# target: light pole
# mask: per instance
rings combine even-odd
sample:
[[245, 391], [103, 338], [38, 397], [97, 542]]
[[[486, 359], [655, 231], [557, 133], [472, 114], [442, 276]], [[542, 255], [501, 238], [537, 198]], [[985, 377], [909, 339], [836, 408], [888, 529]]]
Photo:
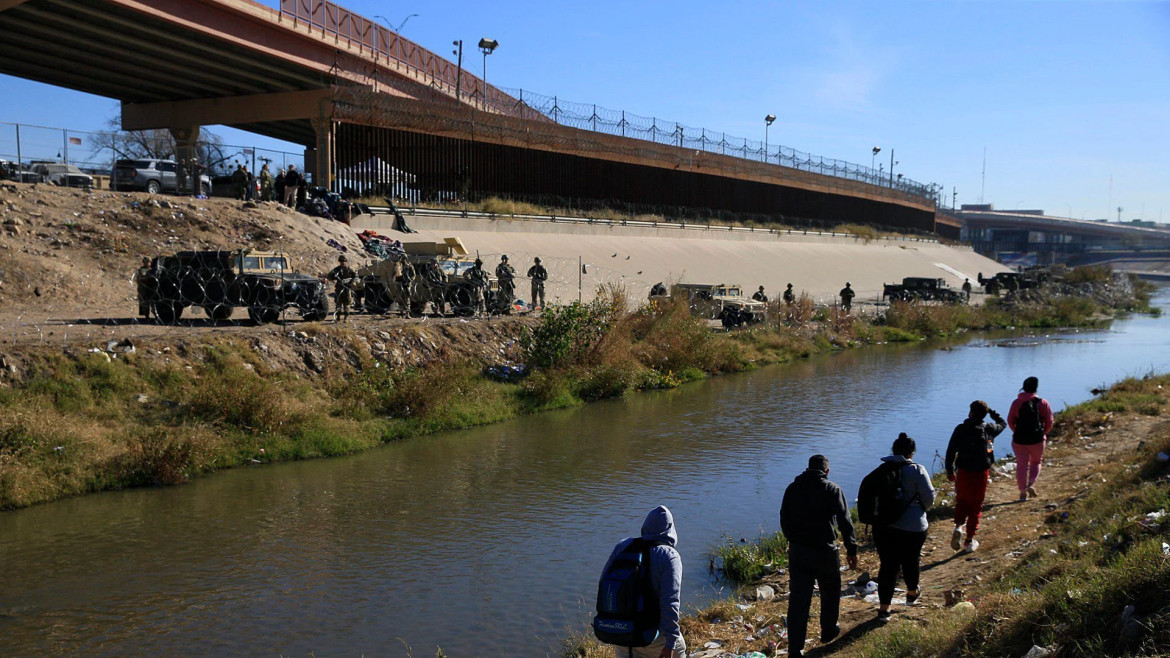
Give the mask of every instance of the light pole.
[[871, 171], [874, 167], [874, 163], [876, 156], [881, 150], [881, 148], [875, 145], [872, 149], [871, 164]]
[[890, 154], [890, 160], [891, 166], [889, 174], [890, 176], [890, 186], [893, 187], [894, 175], [894, 166], [901, 163], [894, 160], [894, 149], [891, 149]]
[[479, 41], [478, 46], [483, 54], [483, 79], [485, 87], [484, 92], [484, 100], [486, 103], [487, 97], [486, 59], [498, 46], [498, 41], [484, 37]]
[[453, 44], [458, 49], [453, 51], [453, 55], [457, 55], [457, 69], [456, 92], [457, 101], [461, 100], [461, 78], [462, 68], [463, 46], [463, 40], [453, 40]]
[[768, 150], [768, 131], [771, 124], [775, 121], [776, 117], [772, 114], [769, 114], [764, 117], [765, 123], [765, 133], [764, 156], [764, 161], [767, 162], [768, 156], [767, 152]]

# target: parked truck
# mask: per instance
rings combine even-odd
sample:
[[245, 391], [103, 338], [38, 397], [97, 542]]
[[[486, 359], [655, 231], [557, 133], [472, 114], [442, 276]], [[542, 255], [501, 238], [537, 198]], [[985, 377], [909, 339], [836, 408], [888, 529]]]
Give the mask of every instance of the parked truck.
[[276, 322], [286, 308], [296, 308], [305, 321], [320, 321], [329, 315], [329, 304], [325, 283], [316, 277], [292, 271], [289, 257], [284, 252], [240, 250], [185, 251], [154, 258], [139, 285], [140, 300], [150, 306], [159, 322], [170, 324], [178, 321], [186, 307], [201, 307], [211, 320], [220, 321], [230, 318], [235, 308], [245, 308], [250, 319], [257, 324]]
[[900, 284], [883, 284], [883, 298], [892, 301], [939, 301], [945, 303], [961, 303], [965, 297], [961, 292], [948, 286], [943, 278], [913, 277], [905, 277]]
[[[388, 258], [357, 271], [362, 284], [364, 309], [373, 313], [386, 313], [394, 309], [404, 315], [421, 316], [430, 308], [433, 313], [443, 315], [450, 313], [457, 316], [471, 316], [476, 310], [474, 286], [464, 276], [474, 265], [475, 258], [469, 255], [459, 238], [452, 237], [440, 242], [409, 242], [403, 244], [404, 254], [393, 254]], [[489, 288], [484, 292], [486, 309], [495, 309], [498, 281], [489, 274]], [[491, 272], [485, 264], [484, 272]]]

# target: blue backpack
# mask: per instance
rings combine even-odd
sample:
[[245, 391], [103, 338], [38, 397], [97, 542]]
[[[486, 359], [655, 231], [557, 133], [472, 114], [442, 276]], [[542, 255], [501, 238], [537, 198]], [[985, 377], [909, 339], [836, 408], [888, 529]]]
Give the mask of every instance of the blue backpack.
[[656, 594], [652, 589], [649, 577], [650, 549], [657, 544], [635, 537], [613, 559], [599, 581], [596, 611], [592, 626], [597, 639], [604, 643], [626, 647], [646, 647], [658, 638], [660, 617], [659, 603]]

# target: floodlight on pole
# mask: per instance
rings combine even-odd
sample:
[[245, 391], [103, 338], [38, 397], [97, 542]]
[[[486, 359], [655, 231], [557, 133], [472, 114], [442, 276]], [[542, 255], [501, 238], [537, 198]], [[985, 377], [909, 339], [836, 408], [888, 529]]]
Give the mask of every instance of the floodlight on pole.
[[487, 101], [487, 92], [486, 87], [487, 83], [486, 70], [486, 59], [488, 55], [492, 54], [499, 44], [497, 40], [485, 38], [484, 37], [479, 41], [478, 46], [483, 54], [483, 80], [485, 85], [484, 96], [484, 100]]
[[453, 40], [453, 45], [457, 47], [457, 50], [453, 50], [453, 55], [457, 55], [457, 70], [456, 93], [457, 101], [461, 99], [461, 78], [462, 68], [463, 46], [463, 40]]
[[874, 167], [874, 163], [877, 155], [881, 150], [881, 148], [877, 146], [872, 147], [871, 166], [871, 171]]
[[775, 121], [776, 117], [772, 114], [769, 114], [764, 117], [765, 123], [765, 133], [764, 156], [764, 161], [767, 162], [768, 140], [768, 130], [770, 126]]

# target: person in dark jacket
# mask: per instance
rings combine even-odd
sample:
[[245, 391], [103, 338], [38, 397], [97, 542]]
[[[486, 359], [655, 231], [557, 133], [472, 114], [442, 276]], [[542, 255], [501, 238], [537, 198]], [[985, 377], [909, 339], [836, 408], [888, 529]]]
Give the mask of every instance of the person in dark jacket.
[[[615, 658], [686, 658], [686, 644], [679, 625], [683, 565], [676, 547], [678, 539], [671, 512], [666, 506], [658, 506], [647, 515], [641, 530], [641, 539], [657, 544], [650, 549], [649, 574], [650, 588], [656, 593], [659, 604], [659, 637], [648, 646], [635, 648], [615, 647]], [[603, 572], [608, 572], [610, 564], [634, 539], [627, 538], [615, 546]]]
[[920, 597], [919, 582], [921, 550], [926, 538], [928, 526], [927, 511], [934, 503], [935, 493], [927, 469], [912, 459], [916, 451], [916, 442], [905, 433], [901, 433], [892, 445], [892, 454], [882, 459], [886, 464], [899, 464], [900, 492], [899, 503], [905, 505], [904, 511], [893, 523], [873, 527], [873, 537], [880, 561], [878, 580], [879, 609], [878, 620], [884, 622], [890, 619], [890, 607], [899, 570], [906, 583], [906, 602], [911, 605]]
[[819, 584], [821, 595], [821, 641], [826, 644], [841, 632], [838, 625], [841, 586], [840, 565], [837, 542], [838, 530], [846, 549], [849, 568], [857, 569], [857, 545], [854, 538], [854, 530], [843, 493], [839, 486], [828, 480], [829, 462], [824, 455], [815, 455], [809, 458], [808, 467], [785, 489], [781, 509], [781, 529], [789, 543], [789, 572], [791, 581], [788, 614], [789, 656], [802, 656], [814, 583]]
[[[975, 551], [979, 545], [975, 538], [989, 479], [989, 471], [994, 462], [994, 440], [1006, 427], [1004, 419], [984, 401], [977, 400], [971, 403], [968, 418], [954, 429], [946, 450], [945, 463], [948, 480], [955, 483], [956, 493], [954, 520], [955, 525], [951, 543], [952, 548], [969, 553]], [[982, 422], [989, 414], [994, 422], [990, 423]], [[963, 541], [963, 527], [966, 523], [966, 542]]]
[[298, 201], [298, 192], [303, 179], [300, 173], [296, 170], [295, 165], [290, 164], [284, 177], [284, 205], [293, 208], [297, 207]]

